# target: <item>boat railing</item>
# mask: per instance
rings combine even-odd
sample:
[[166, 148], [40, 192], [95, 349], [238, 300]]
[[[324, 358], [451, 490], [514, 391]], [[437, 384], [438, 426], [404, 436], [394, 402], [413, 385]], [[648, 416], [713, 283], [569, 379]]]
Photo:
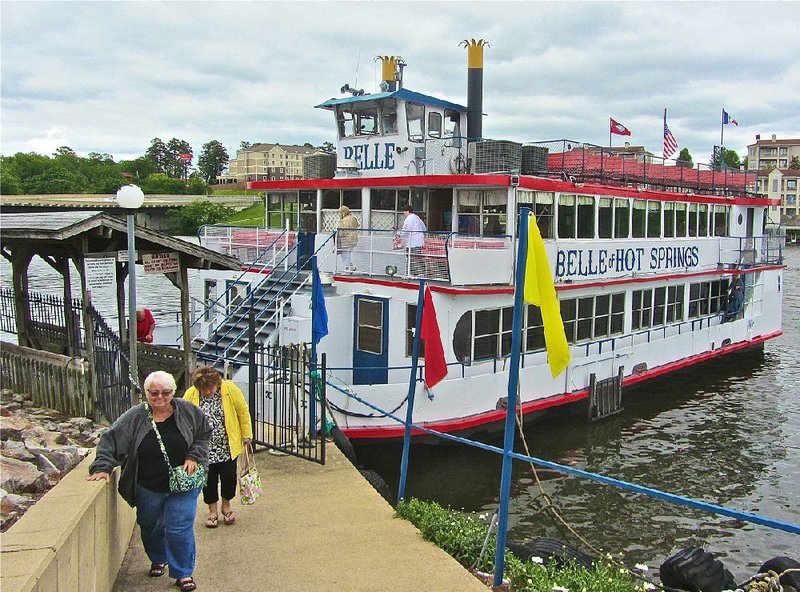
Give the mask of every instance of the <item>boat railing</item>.
[[546, 176], [557, 176], [571, 180], [635, 187], [643, 189], [648, 188], [682, 192], [729, 196], [744, 196], [757, 194], [757, 171], [742, 171], [723, 164], [715, 166], [678, 160], [662, 158], [637, 147], [605, 147], [564, 139], [525, 143], [524, 147], [539, 148], [538, 157], [529, 159], [522, 173]]
[[213, 225], [202, 225], [198, 230], [197, 235], [201, 245], [215, 251], [235, 258], [242, 263], [251, 263], [259, 260], [267, 267], [270, 263], [264, 256], [267, 251], [272, 253], [273, 261], [284, 252], [291, 248], [297, 240], [297, 233], [288, 229], [247, 226]]
[[[249, 296], [243, 300], [231, 315], [250, 310], [258, 310], [255, 316], [256, 326], [255, 336], [257, 340], [269, 327], [278, 327], [283, 316], [285, 308], [291, 301], [293, 296], [305, 289], [312, 282], [312, 274], [304, 274], [297, 267], [293, 266], [280, 272], [276, 271], [273, 275], [272, 282], [285, 287], [267, 301], [266, 298], [267, 292], [255, 299], [253, 295], [255, 291], [251, 291]], [[245, 328], [239, 331], [219, 355], [219, 359], [228, 360], [234, 359], [249, 347], [249, 341], [241, 339], [249, 329]], [[332, 255], [334, 251], [327, 247], [327, 243], [334, 239], [332, 234], [322, 242], [316, 249], [314, 254], [325, 253], [318, 262], [318, 266], [324, 266], [326, 259]], [[231, 326], [224, 334], [215, 336], [217, 342], [229, 336], [235, 326]], [[287, 293], [285, 286], [295, 285], [294, 289]], [[239, 342], [238, 349], [233, 350], [232, 347]], [[272, 310], [270, 316], [265, 314]], [[276, 331], [273, 336], [278, 337]], [[296, 282], [299, 277], [300, 281]]]
[[[447, 282], [459, 285], [509, 283], [512, 274], [513, 248], [511, 237], [506, 235], [482, 236], [450, 232], [358, 229], [337, 230], [336, 248], [338, 255], [334, 271], [339, 274], [354, 273], [371, 276], [383, 276], [413, 280], [423, 279]], [[349, 253], [350, 259], [349, 269], [345, 258]]]
[[755, 266], [772, 265], [781, 265], [783, 261], [784, 236], [779, 232], [775, 232], [753, 237], [725, 237], [720, 240], [720, 253], [719, 260], [721, 265], [731, 268], [747, 268]]

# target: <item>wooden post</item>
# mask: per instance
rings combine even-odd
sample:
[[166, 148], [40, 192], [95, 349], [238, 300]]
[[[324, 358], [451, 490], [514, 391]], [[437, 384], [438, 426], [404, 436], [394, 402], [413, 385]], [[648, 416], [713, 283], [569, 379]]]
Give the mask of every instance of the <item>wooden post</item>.
[[12, 274], [14, 289], [14, 297], [16, 312], [16, 325], [18, 337], [18, 344], [24, 346], [29, 346], [28, 326], [30, 317], [28, 293], [29, 284], [28, 279], [28, 267], [33, 256], [32, 250], [22, 247], [12, 253]]
[[94, 323], [88, 309], [92, 306], [91, 293], [87, 290], [86, 283], [84, 260], [84, 255], [88, 250], [88, 237], [82, 236], [81, 243], [80, 254], [76, 266], [79, 272], [81, 283], [81, 297], [82, 314], [86, 339], [86, 356], [89, 361], [89, 379], [92, 407], [92, 420], [97, 421], [101, 418], [98, 410], [97, 401], [100, 395], [100, 391], [97, 373], [97, 355], [95, 349]]
[[193, 355], [191, 345], [191, 341], [189, 315], [190, 294], [189, 289], [187, 268], [183, 257], [179, 257], [179, 283], [181, 299], [181, 309], [182, 345], [184, 352], [185, 384], [186, 389], [191, 385], [191, 375], [193, 368]]
[[73, 315], [71, 286], [70, 275], [70, 258], [65, 256], [58, 259], [60, 265], [62, 278], [64, 283], [63, 288], [64, 304], [65, 324], [67, 336], [67, 352], [70, 357], [74, 357], [78, 355], [79, 346], [78, 329], [75, 324], [75, 319]]

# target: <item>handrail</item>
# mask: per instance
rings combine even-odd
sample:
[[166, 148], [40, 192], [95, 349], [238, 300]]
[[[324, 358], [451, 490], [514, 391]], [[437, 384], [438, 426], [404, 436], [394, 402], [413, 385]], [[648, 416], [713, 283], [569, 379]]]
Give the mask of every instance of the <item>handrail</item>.
[[[246, 273], [250, 273], [249, 269], [242, 272], [230, 285], [223, 293], [207, 306], [206, 307], [204, 302], [204, 307], [199, 316], [190, 324], [189, 329], [190, 329], [198, 322], [207, 315], [211, 308], [218, 306], [224, 309], [224, 305], [218, 304], [223, 297], [227, 297], [236, 284], [239, 283]], [[251, 265], [255, 265], [261, 258], [265, 256], [268, 251], [273, 248], [278, 241], [286, 236], [289, 230], [284, 229], [278, 237], [264, 249], [257, 259], [252, 262]], [[288, 252], [284, 259], [288, 256]]]
[[[275, 312], [266, 320], [262, 322], [260, 327], [256, 331], [256, 335], [260, 335], [268, 324], [273, 321], [275, 316], [279, 314], [286, 302], [310, 281], [311, 275], [309, 274], [281, 304], [277, 306]], [[278, 299], [284, 297], [285, 288], [291, 284], [296, 278], [300, 276], [300, 272], [298, 269], [291, 278], [282, 282], [283, 286], [279, 292], [265, 305], [261, 307], [261, 311], [255, 316], [255, 320], [260, 320], [264, 312], [269, 310], [272, 305], [277, 303]], [[242, 329], [221, 352], [220, 357], [224, 358], [229, 353], [231, 346], [235, 343], [243, 336], [247, 329]], [[252, 294], [241, 303], [237, 309], [230, 314], [228, 318], [235, 314], [249, 302], [250, 307], [261, 302], [264, 296], [253, 302]], [[332, 234], [322, 242], [318, 248], [313, 252], [315, 256], [328, 241], [332, 240], [335, 234]], [[215, 344], [218, 345], [220, 339], [228, 336], [230, 330], [221, 336], [217, 336]], [[279, 277], [278, 280], [284, 280], [285, 276], [289, 273], [287, 268]], [[234, 357], [243, 351], [243, 346], [234, 352]], [[293, 249], [297, 248], [296, 244]], [[329, 255], [335, 251], [331, 251]]]

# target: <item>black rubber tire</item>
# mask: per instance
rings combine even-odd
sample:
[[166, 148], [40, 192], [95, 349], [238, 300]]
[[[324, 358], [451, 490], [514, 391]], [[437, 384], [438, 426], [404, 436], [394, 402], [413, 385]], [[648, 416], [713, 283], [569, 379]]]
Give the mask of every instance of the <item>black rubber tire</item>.
[[359, 469], [359, 471], [367, 481], [393, 508], [395, 505], [394, 496], [389, 486], [381, 476], [373, 470], [367, 469]]
[[552, 557], [558, 565], [562, 565], [572, 560], [581, 567], [588, 570], [594, 570], [594, 558], [590, 555], [573, 546], [558, 539], [544, 538], [537, 538], [519, 543], [509, 542], [506, 546], [516, 557], [523, 561], [527, 561], [534, 557], [540, 557], [546, 564]]
[[[758, 571], [760, 573], [764, 573], [770, 571], [780, 574], [787, 569], [800, 569], [800, 562], [785, 556], [776, 556], [762, 564]], [[800, 591], [800, 572], [793, 572], [784, 575], [779, 579], [782, 586], [790, 586]]]
[[354, 466], [358, 466], [357, 457], [351, 442], [349, 440], [341, 431], [337, 426], [333, 426], [330, 431], [330, 434], [337, 447], [342, 453]]
[[725, 568], [721, 561], [715, 560], [712, 554], [700, 548], [688, 548], [680, 551], [667, 559], [660, 567], [660, 579], [666, 590], [675, 589], [692, 592], [722, 592], [736, 587], [733, 576], [730, 571]]

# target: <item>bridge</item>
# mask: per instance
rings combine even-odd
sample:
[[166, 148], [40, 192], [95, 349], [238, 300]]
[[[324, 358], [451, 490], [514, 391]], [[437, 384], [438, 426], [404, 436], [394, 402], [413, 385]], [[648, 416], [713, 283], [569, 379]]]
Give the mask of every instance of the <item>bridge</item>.
[[[0, 208], [7, 213], [34, 213], [83, 210], [102, 211], [123, 218], [130, 212], [117, 204], [116, 194], [32, 194], [30, 195], [0, 195]], [[205, 201], [238, 209], [243, 209], [261, 201], [262, 197], [255, 195], [180, 195], [150, 194], [145, 196], [145, 202], [136, 212], [136, 224], [143, 227], [158, 230], [166, 229], [166, 211], [186, 206], [196, 201]]]

